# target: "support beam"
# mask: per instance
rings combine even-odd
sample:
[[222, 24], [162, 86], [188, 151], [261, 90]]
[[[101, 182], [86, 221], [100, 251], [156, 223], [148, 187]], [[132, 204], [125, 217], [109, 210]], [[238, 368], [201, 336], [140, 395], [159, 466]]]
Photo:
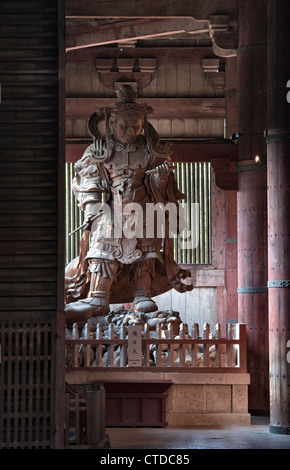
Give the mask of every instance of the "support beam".
[[[154, 112], [152, 115], [155, 119], [168, 118], [169, 115], [172, 119], [199, 118], [224, 119], [225, 115], [225, 98], [209, 98], [150, 98], [146, 99], [147, 104], [153, 108]], [[115, 98], [66, 98], [66, 117], [69, 119], [83, 119], [87, 118], [96, 111], [97, 108], [109, 107], [115, 104]], [[141, 101], [137, 99], [136, 102]]]
[[120, 43], [130, 41], [136, 41], [141, 39], [168, 36], [183, 33], [197, 34], [204, 33], [209, 31], [209, 20], [196, 20], [192, 18], [188, 18], [168, 19], [164, 19], [154, 20], [150, 19], [140, 23], [140, 20], [136, 23], [132, 20], [131, 24], [116, 26], [104, 27], [100, 26], [95, 30], [84, 32], [79, 32], [75, 34], [68, 34], [66, 40], [66, 49], [67, 51], [116, 43]]
[[[181, 162], [212, 162], [213, 169], [216, 173], [224, 175], [227, 174], [235, 178], [231, 181], [236, 181], [237, 174], [233, 169], [234, 162], [237, 157], [237, 146], [234, 145], [226, 141], [225, 142], [216, 140], [201, 142], [203, 141], [191, 141], [187, 142], [181, 141], [174, 141], [170, 139], [172, 143], [172, 150], [173, 152], [171, 157], [172, 161]], [[78, 140], [67, 140], [66, 145], [66, 162], [76, 162], [82, 155], [87, 147], [93, 140], [80, 141]], [[236, 182], [234, 187], [221, 189], [236, 189]]]
[[290, 169], [290, 104], [287, 98], [287, 84], [290, 78], [290, 64], [288, 58], [290, 19], [289, 0], [268, 0], [268, 132], [267, 146], [268, 168], [268, 253], [269, 330], [270, 384], [270, 431], [276, 433], [290, 434], [290, 360], [289, 356], [290, 338], [290, 282], [290, 254], [289, 250], [290, 242], [290, 200], [289, 191]]
[[[136, 60], [146, 57], [155, 57], [157, 65], [172, 63], [201, 63], [202, 59], [207, 58], [216, 58], [212, 51], [212, 47], [203, 46], [201, 47], [196, 46], [194, 47], [142, 47], [130, 48], [130, 56]], [[112, 47], [92, 47], [85, 49], [68, 51], [66, 55], [66, 63], [94, 63], [98, 59], [111, 58], [114, 60], [124, 56], [124, 52], [120, 48]]]

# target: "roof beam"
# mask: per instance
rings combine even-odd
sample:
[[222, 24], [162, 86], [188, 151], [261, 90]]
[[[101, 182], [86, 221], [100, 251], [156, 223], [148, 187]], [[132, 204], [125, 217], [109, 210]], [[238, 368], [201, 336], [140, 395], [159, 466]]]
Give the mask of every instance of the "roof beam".
[[147, 38], [153, 38], [178, 34], [183, 33], [197, 34], [202, 33], [209, 32], [209, 20], [195, 20], [191, 18], [168, 19], [166, 18], [158, 20], [149, 20], [143, 23], [137, 22], [136, 25], [133, 21], [129, 24], [107, 28], [100, 27], [93, 31], [83, 32], [79, 32], [75, 34], [68, 34], [66, 38], [66, 51], [84, 48], [124, 42]]
[[[171, 117], [173, 119], [200, 118], [221, 119], [225, 118], [225, 98], [216, 98], [208, 97], [206, 98], [150, 98], [142, 99], [142, 102], [146, 101], [148, 105], [152, 107], [154, 111], [152, 117], [158, 119]], [[108, 107], [112, 106], [117, 101], [113, 98], [66, 98], [66, 117], [69, 119], [86, 119], [99, 108]], [[136, 102], [141, 101], [138, 98]]]
[[135, 0], [129, 0], [121, 2], [118, 0], [98, 0], [98, 3], [94, 0], [66, 0], [65, 5], [66, 18], [78, 18], [82, 19], [89, 18], [144, 18], [149, 17], [153, 18], [168, 17], [184, 17], [186, 16], [204, 20], [209, 18], [210, 15], [227, 12], [232, 20], [237, 20], [237, 0], [203, 0], [204, 1], [196, 0], [159, 0], [154, 2]]

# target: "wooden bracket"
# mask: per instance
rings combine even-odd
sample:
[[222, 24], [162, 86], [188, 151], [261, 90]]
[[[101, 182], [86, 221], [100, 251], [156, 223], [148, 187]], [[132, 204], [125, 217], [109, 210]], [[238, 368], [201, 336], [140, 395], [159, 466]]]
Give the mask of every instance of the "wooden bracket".
[[156, 66], [156, 58], [139, 58], [136, 64], [134, 58], [119, 58], [115, 61], [111, 58], [104, 59], [98, 58], [95, 63], [97, 71], [99, 72], [99, 77], [102, 84], [107, 88], [114, 88], [115, 90], [119, 87], [115, 83], [130, 83], [135, 89], [142, 89], [147, 87], [151, 83]]

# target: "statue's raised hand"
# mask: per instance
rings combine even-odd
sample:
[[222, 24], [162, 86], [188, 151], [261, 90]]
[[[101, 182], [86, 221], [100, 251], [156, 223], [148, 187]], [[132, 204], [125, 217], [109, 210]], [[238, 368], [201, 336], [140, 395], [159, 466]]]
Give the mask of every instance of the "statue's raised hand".
[[162, 163], [164, 164], [159, 165], [156, 167], [156, 171], [155, 175], [161, 179], [164, 179], [168, 177], [170, 173], [170, 169], [167, 162]]

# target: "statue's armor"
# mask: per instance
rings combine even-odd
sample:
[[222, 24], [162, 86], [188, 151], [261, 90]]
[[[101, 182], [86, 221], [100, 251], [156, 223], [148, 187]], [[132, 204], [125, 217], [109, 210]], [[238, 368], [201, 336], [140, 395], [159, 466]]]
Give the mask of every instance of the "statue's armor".
[[[122, 144], [111, 138], [112, 146], [112, 152], [110, 157], [106, 159], [103, 165], [106, 169], [109, 177], [111, 194], [107, 203], [112, 211], [106, 211], [92, 224], [92, 236], [89, 250], [86, 257], [90, 259], [95, 258], [111, 261], [116, 260], [123, 264], [130, 264], [138, 260], [143, 261], [149, 258], [158, 258], [161, 260], [160, 254], [161, 240], [144, 238], [146, 225], [146, 203], [150, 202], [149, 196], [146, 190], [144, 183], [146, 172], [150, 167], [150, 157], [144, 137], [140, 136], [134, 144]], [[131, 203], [138, 203], [142, 210], [142, 220], [138, 220], [143, 227], [135, 230], [136, 235], [128, 237], [122, 232], [126, 228], [130, 231], [130, 222], [132, 225], [137, 218], [132, 218], [132, 214], [125, 215], [123, 211], [125, 206]], [[120, 221], [119, 233], [116, 225], [116, 221]], [[139, 229], [142, 234], [138, 238]]]

